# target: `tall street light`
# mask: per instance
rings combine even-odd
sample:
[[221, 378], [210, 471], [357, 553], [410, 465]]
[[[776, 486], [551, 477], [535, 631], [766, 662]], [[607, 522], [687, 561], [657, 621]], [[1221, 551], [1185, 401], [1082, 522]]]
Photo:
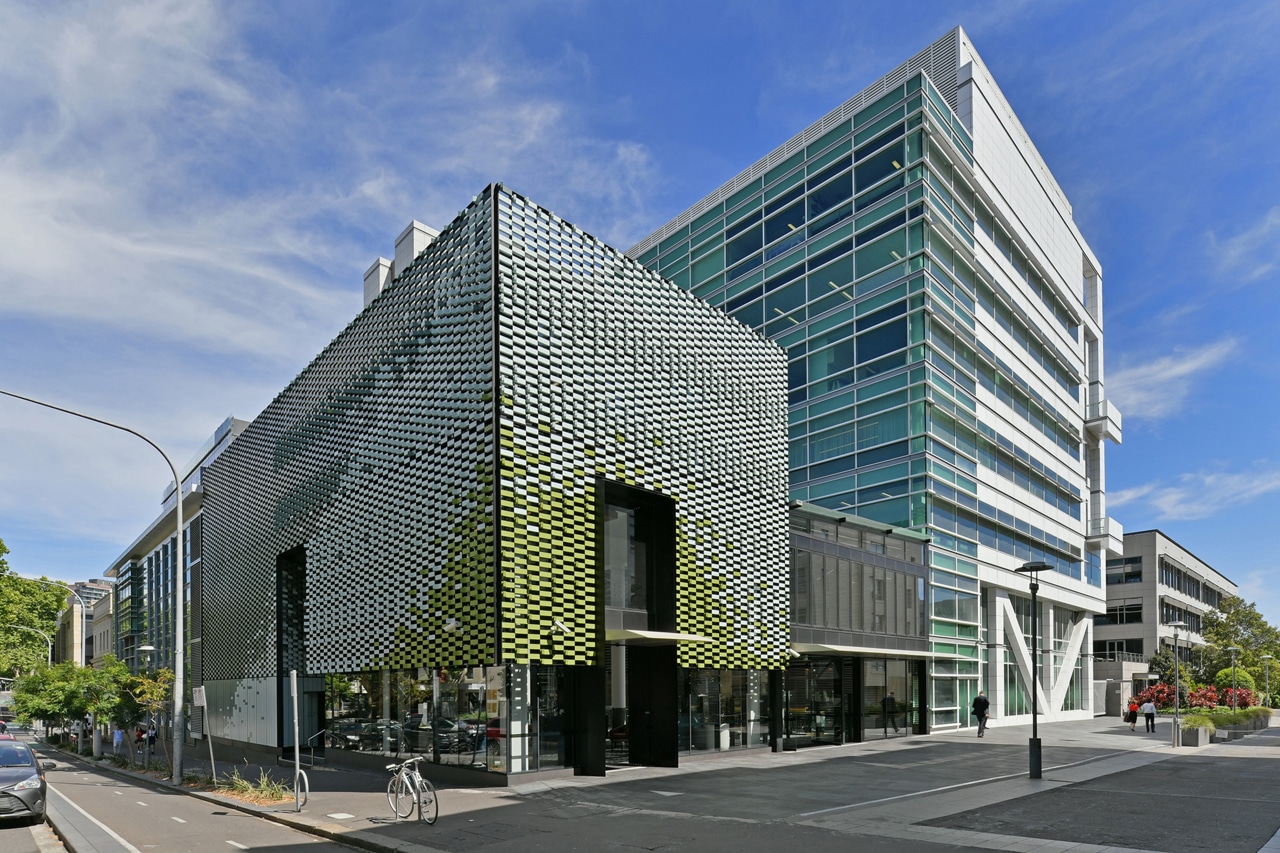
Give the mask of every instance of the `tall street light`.
[[52, 667], [53, 643], [52, 638], [45, 632], [25, 626], [10, 624], [8, 627], [27, 631], [38, 634], [44, 638], [48, 647], [48, 664]]
[[1043, 561], [1026, 562], [1015, 572], [1029, 574], [1031, 602], [1031, 689], [1032, 735], [1029, 741], [1029, 778], [1036, 779], [1041, 778], [1041, 744], [1038, 734], [1038, 709], [1037, 705], [1038, 687], [1038, 644], [1039, 618], [1037, 593], [1039, 588], [1037, 572], [1054, 569], [1051, 565]]
[[1237, 688], [1236, 669], [1236, 654], [1242, 650], [1237, 646], [1232, 646], [1227, 649], [1231, 653], [1232, 669], [1232, 711], [1234, 716], [1237, 709], [1237, 705], [1236, 692]]
[[1269, 687], [1269, 666], [1270, 660], [1274, 659], [1273, 655], [1269, 654], [1265, 654], [1260, 657], [1264, 662], [1265, 668], [1266, 690], [1266, 698], [1267, 706], [1270, 707], [1273, 705], [1271, 698]]
[[185, 657], [184, 650], [184, 607], [186, 551], [183, 539], [183, 483], [176, 467], [167, 453], [148, 437], [130, 428], [56, 405], [0, 389], [0, 394], [87, 420], [131, 434], [147, 443], [162, 456], [172, 472], [175, 486], [176, 524], [176, 558], [174, 568], [174, 630], [173, 737], [173, 780], [182, 780], [182, 750], [184, 737], [183, 704]]
[[1172, 737], [1172, 748], [1180, 747], [1180, 672], [1179, 641], [1179, 630], [1186, 627], [1185, 621], [1175, 621], [1167, 623], [1173, 630], [1175, 677], [1174, 718]]

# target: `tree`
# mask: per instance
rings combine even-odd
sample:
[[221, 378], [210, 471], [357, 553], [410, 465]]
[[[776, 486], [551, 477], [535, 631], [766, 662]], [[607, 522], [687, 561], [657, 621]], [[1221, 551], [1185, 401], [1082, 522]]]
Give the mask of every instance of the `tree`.
[[1175, 659], [1171, 649], [1162, 647], [1159, 651], [1152, 655], [1148, 662], [1148, 671], [1156, 675], [1156, 682], [1171, 684], [1179, 683], [1185, 699], [1186, 691], [1190, 688], [1191, 681], [1187, 667], [1180, 664], [1177, 668], [1178, 675], [1175, 680]]
[[1206, 660], [1206, 668], [1210, 673], [1231, 666], [1231, 653], [1226, 650], [1233, 646], [1240, 648], [1235, 660], [1239, 666], [1255, 670], [1260, 663], [1262, 654], [1267, 653], [1280, 656], [1280, 631], [1270, 625], [1258, 611], [1255, 604], [1246, 602], [1238, 596], [1228, 596], [1221, 600], [1217, 609], [1206, 614], [1203, 620], [1203, 635], [1212, 647], [1212, 662]]
[[[0, 639], [0, 676], [10, 677], [31, 671], [48, 659], [48, 643], [38, 632], [53, 637], [57, 613], [64, 608], [66, 592], [57, 586], [45, 584], [19, 577], [12, 572], [5, 558], [10, 551], [0, 539]], [[9, 627], [13, 625], [22, 626], [31, 630]]]
[[[131, 678], [129, 692], [137, 707], [141, 712], [134, 722], [139, 721], [144, 715], [154, 720], [165, 712], [172, 697], [175, 676], [172, 670], [165, 668], [153, 674], [145, 673]], [[171, 763], [166, 738], [159, 738], [164, 751], [166, 763]]]

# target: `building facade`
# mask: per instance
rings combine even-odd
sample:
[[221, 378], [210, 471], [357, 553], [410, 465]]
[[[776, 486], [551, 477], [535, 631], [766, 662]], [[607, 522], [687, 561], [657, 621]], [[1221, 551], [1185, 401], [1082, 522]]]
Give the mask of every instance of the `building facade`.
[[995, 723], [1029, 718], [1031, 606], [1027, 578], [1012, 571], [1030, 562], [1049, 565], [1040, 575], [1042, 695], [1038, 706], [1051, 720], [1091, 714], [1092, 614], [1105, 612], [1102, 564], [1122, 552], [1121, 528], [1105, 514], [1105, 440], [1120, 440], [1120, 418], [1104, 391], [1101, 267], [1073, 221], [1069, 203], [962, 29], [957, 28], [710, 194], [629, 251], [629, 255], [776, 342], [788, 352], [790, 498], [925, 533], [932, 539], [928, 587], [931, 726], [970, 725], [969, 702], [985, 686]]
[[788, 746], [832, 745], [928, 732], [928, 661], [936, 657], [929, 648], [927, 607], [928, 538], [922, 534], [794, 500], [791, 512], [791, 630], [793, 658], [784, 675], [782, 734]]
[[64, 609], [57, 614], [54, 630], [52, 653], [54, 662], [69, 661], [82, 665], [88, 665], [94, 660], [96, 652], [93, 621], [95, 604], [100, 599], [111, 594], [112, 586], [108, 581], [96, 579], [69, 584], [70, 590], [64, 602]]
[[1236, 584], [1188, 551], [1159, 529], [1124, 534], [1124, 557], [1108, 561], [1106, 573], [1107, 610], [1095, 619], [1094, 654], [1107, 661], [1138, 663], [1145, 674], [1147, 661], [1161, 649], [1175, 649], [1173, 622], [1184, 622], [1186, 627], [1179, 628], [1176, 649], [1179, 659], [1190, 664], [1207, 644], [1202, 632], [1204, 616], [1217, 608], [1223, 598], [1239, 595]]
[[[435, 761], [507, 774], [558, 767], [603, 774], [606, 760], [669, 766], [697, 751], [770, 746], [780, 702], [769, 682], [789, 661], [784, 354], [780, 348], [518, 194], [492, 184], [439, 233], [411, 226], [405, 258], [375, 264], [363, 311], [264, 411], [205, 472], [203, 563], [196, 578], [204, 609], [196, 637], [204, 653], [191, 678], [206, 689], [207, 716], [193, 719], [193, 729], [236, 745], [278, 750], [292, 744], [295, 698], [300, 739], [381, 765], [387, 752], [430, 751]], [[289, 674], [299, 675], [298, 696], [290, 693]]]
[[103, 596], [95, 602], [90, 609], [92, 616], [91, 620], [93, 643], [93, 654], [87, 663], [96, 668], [101, 668], [105, 656], [115, 654], [114, 633], [115, 628], [114, 619], [114, 594], [108, 594]]
[[[181, 586], [184, 598], [184, 637], [191, 638], [190, 626], [200, 618], [199, 598], [192, 599], [191, 573], [200, 566], [203, 544], [203, 474], [208, 465], [224, 451], [248, 423], [228, 416], [180, 471], [182, 480], [184, 541], [186, 563], [180, 575], [174, 571], [177, 560], [176, 510], [177, 490], [171, 481], [163, 491], [161, 512], [108, 568], [104, 575], [115, 580], [111, 610], [111, 650], [133, 672], [174, 667], [175, 617], [174, 591]], [[185, 650], [188, 668], [194, 654], [198, 665], [199, 645], [189, 645]]]

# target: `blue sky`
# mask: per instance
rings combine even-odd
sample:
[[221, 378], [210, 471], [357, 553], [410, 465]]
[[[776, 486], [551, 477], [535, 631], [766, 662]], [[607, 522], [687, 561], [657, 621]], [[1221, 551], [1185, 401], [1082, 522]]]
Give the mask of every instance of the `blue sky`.
[[[1124, 445], [1108, 449], [1109, 512], [1131, 531], [1158, 527], [1237, 583], [1273, 624], [1280, 624], [1277, 550], [1262, 536], [1280, 512], [1280, 91], [1274, 45], [1280, 42], [1280, 5], [1264, 3], [962, 2], [503, 2], [499, 3], [5, 3], [0, 12], [0, 386], [133, 426], [154, 438], [182, 464], [228, 414], [250, 419], [360, 310], [362, 273], [412, 217], [441, 227], [491, 180], [499, 180], [623, 250], [958, 23], [964, 26], [1074, 206], [1076, 221], [1103, 264], [1108, 388], [1124, 415]], [[0, 399], [0, 530], [16, 571], [72, 580], [98, 576], [157, 513], [167, 473], [155, 452], [125, 434]]]

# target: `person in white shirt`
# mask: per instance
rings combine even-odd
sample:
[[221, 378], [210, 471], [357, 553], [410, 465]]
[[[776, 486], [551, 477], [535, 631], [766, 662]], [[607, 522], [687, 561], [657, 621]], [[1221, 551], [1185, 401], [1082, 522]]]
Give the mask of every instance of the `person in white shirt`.
[[1141, 705], [1140, 709], [1145, 716], [1146, 728], [1146, 732], [1151, 733], [1155, 733], [1156, 707], [1152, 701], [1149, 699]]

